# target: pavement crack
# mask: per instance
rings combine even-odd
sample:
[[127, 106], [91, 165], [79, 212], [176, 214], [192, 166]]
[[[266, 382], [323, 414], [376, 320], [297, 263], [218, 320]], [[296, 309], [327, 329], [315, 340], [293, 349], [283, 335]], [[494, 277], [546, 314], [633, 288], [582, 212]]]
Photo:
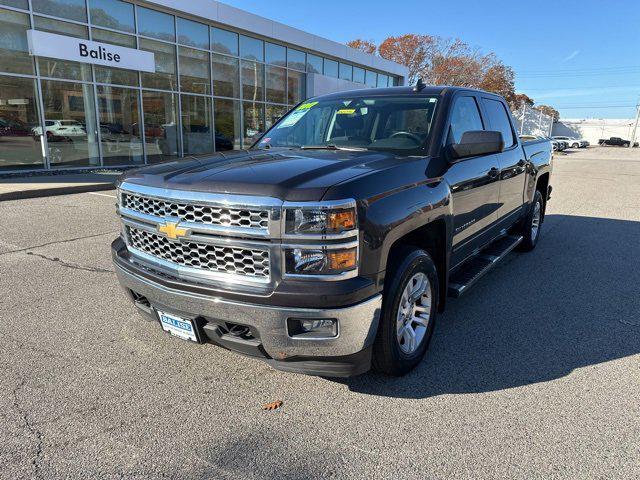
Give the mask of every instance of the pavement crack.
[[25, 252], [28, 251], [53, 245], [64, 244], [81, 240], [94, 238], [102, 236], [109, 235], [117, 234], [119, 231], [110, 231], [97, 234], [90, 235], [72, 238], [70, 239], [56, 241], [17, 249], [1, 253], [0, 252], [0, 256], [15, 253]]
[[48, 256], [29, 251], [25, 252], [28, 255], [34, 256], [50, 261], [58, 263], [68, 268], [78, 270], [91, 272], [98, 273], [115, 273], [115, 271], [107, 269], [96, 267], [88, 267], [64, 261], [57, 257], [48, 257]]
[[18, 400], [18, 392], [25, 386], [25, 381], [23, 378], [13, 390], [13, 406], [20, 416], [21, 419], [24, 426], [35, 439], [36, 441], [36, 450], [32, 463], [34, 471], [34, 478], [41, 478], [41, 464], [43, 453], [43, 433], [37, 428], [34, 425], [29, 418], [27, 412], [20, 404]]

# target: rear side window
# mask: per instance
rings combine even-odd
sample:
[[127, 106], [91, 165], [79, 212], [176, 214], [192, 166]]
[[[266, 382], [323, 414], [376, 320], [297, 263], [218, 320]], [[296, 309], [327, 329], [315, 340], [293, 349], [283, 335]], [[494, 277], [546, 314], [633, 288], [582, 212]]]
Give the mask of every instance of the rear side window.
[[474, 97], [467, 96], [465, 97], [458, 97], [455, 102], [452, 112], [450, 127], [450, 143], [460, 143], [464, 133], [468, 131], [473, 131], [484, 130], [483, 125], [477, 104]]
[[515, 144], [515, 139], [513, 133], [509, 116], [503, 103], [492, 99], [483, 98], [482, 101], [488, 117], [489, 128], [494, 131], [498, 131], [502, 133], [505, 146], [507, 149]]

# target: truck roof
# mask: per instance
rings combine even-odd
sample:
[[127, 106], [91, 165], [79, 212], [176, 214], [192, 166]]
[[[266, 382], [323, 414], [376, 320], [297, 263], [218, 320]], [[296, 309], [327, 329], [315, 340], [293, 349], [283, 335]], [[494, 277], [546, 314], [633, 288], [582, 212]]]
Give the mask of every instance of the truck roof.
[[329, 100], [334, 99], [338, 99], [348, 97], [353, 97], [354, 95], [363, 96], [363, 95], [370, 96], [410, 95], [413, 94], [426, 95], [440, 95], [444, 93], [453, 93], [459, 91], [465, 91], [490, 95], [497, 95], [493, 93], [481, 90], [464, 87], [448, 86], [426, 86], [418, 92], [414, 91], [414, 86], [403, 86], [399, 87], [371, 88], [366, 88], [333, 93], [316, 97]]

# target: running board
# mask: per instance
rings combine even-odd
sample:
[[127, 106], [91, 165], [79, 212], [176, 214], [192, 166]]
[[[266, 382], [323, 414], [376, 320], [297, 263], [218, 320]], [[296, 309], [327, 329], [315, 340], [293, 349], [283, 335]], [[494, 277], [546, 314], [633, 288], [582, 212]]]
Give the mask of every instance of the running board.
[[507, 235], [495, 241], [463, 264], [451, 277], [449, 281], [448, 294], [450, 297], [458, 298], [468, 291], [480, 279], [503, 259], [517, 246], [522, 242], [523, 238], [522, 236]]

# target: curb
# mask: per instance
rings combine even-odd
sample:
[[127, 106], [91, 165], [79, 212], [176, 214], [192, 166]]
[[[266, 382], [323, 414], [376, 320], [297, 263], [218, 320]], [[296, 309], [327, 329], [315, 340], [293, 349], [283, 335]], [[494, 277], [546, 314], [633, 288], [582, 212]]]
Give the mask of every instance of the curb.
[[115, 184], [95, 184], [93, 185], [79, 185], [75, 186], [51, 187], [40, 189], [26, 190], [22, 190], [0, 193], [0, 202], [3, 201], [27, 199], [82, 193], [94, 192], [99, 191], [115, 190]]

